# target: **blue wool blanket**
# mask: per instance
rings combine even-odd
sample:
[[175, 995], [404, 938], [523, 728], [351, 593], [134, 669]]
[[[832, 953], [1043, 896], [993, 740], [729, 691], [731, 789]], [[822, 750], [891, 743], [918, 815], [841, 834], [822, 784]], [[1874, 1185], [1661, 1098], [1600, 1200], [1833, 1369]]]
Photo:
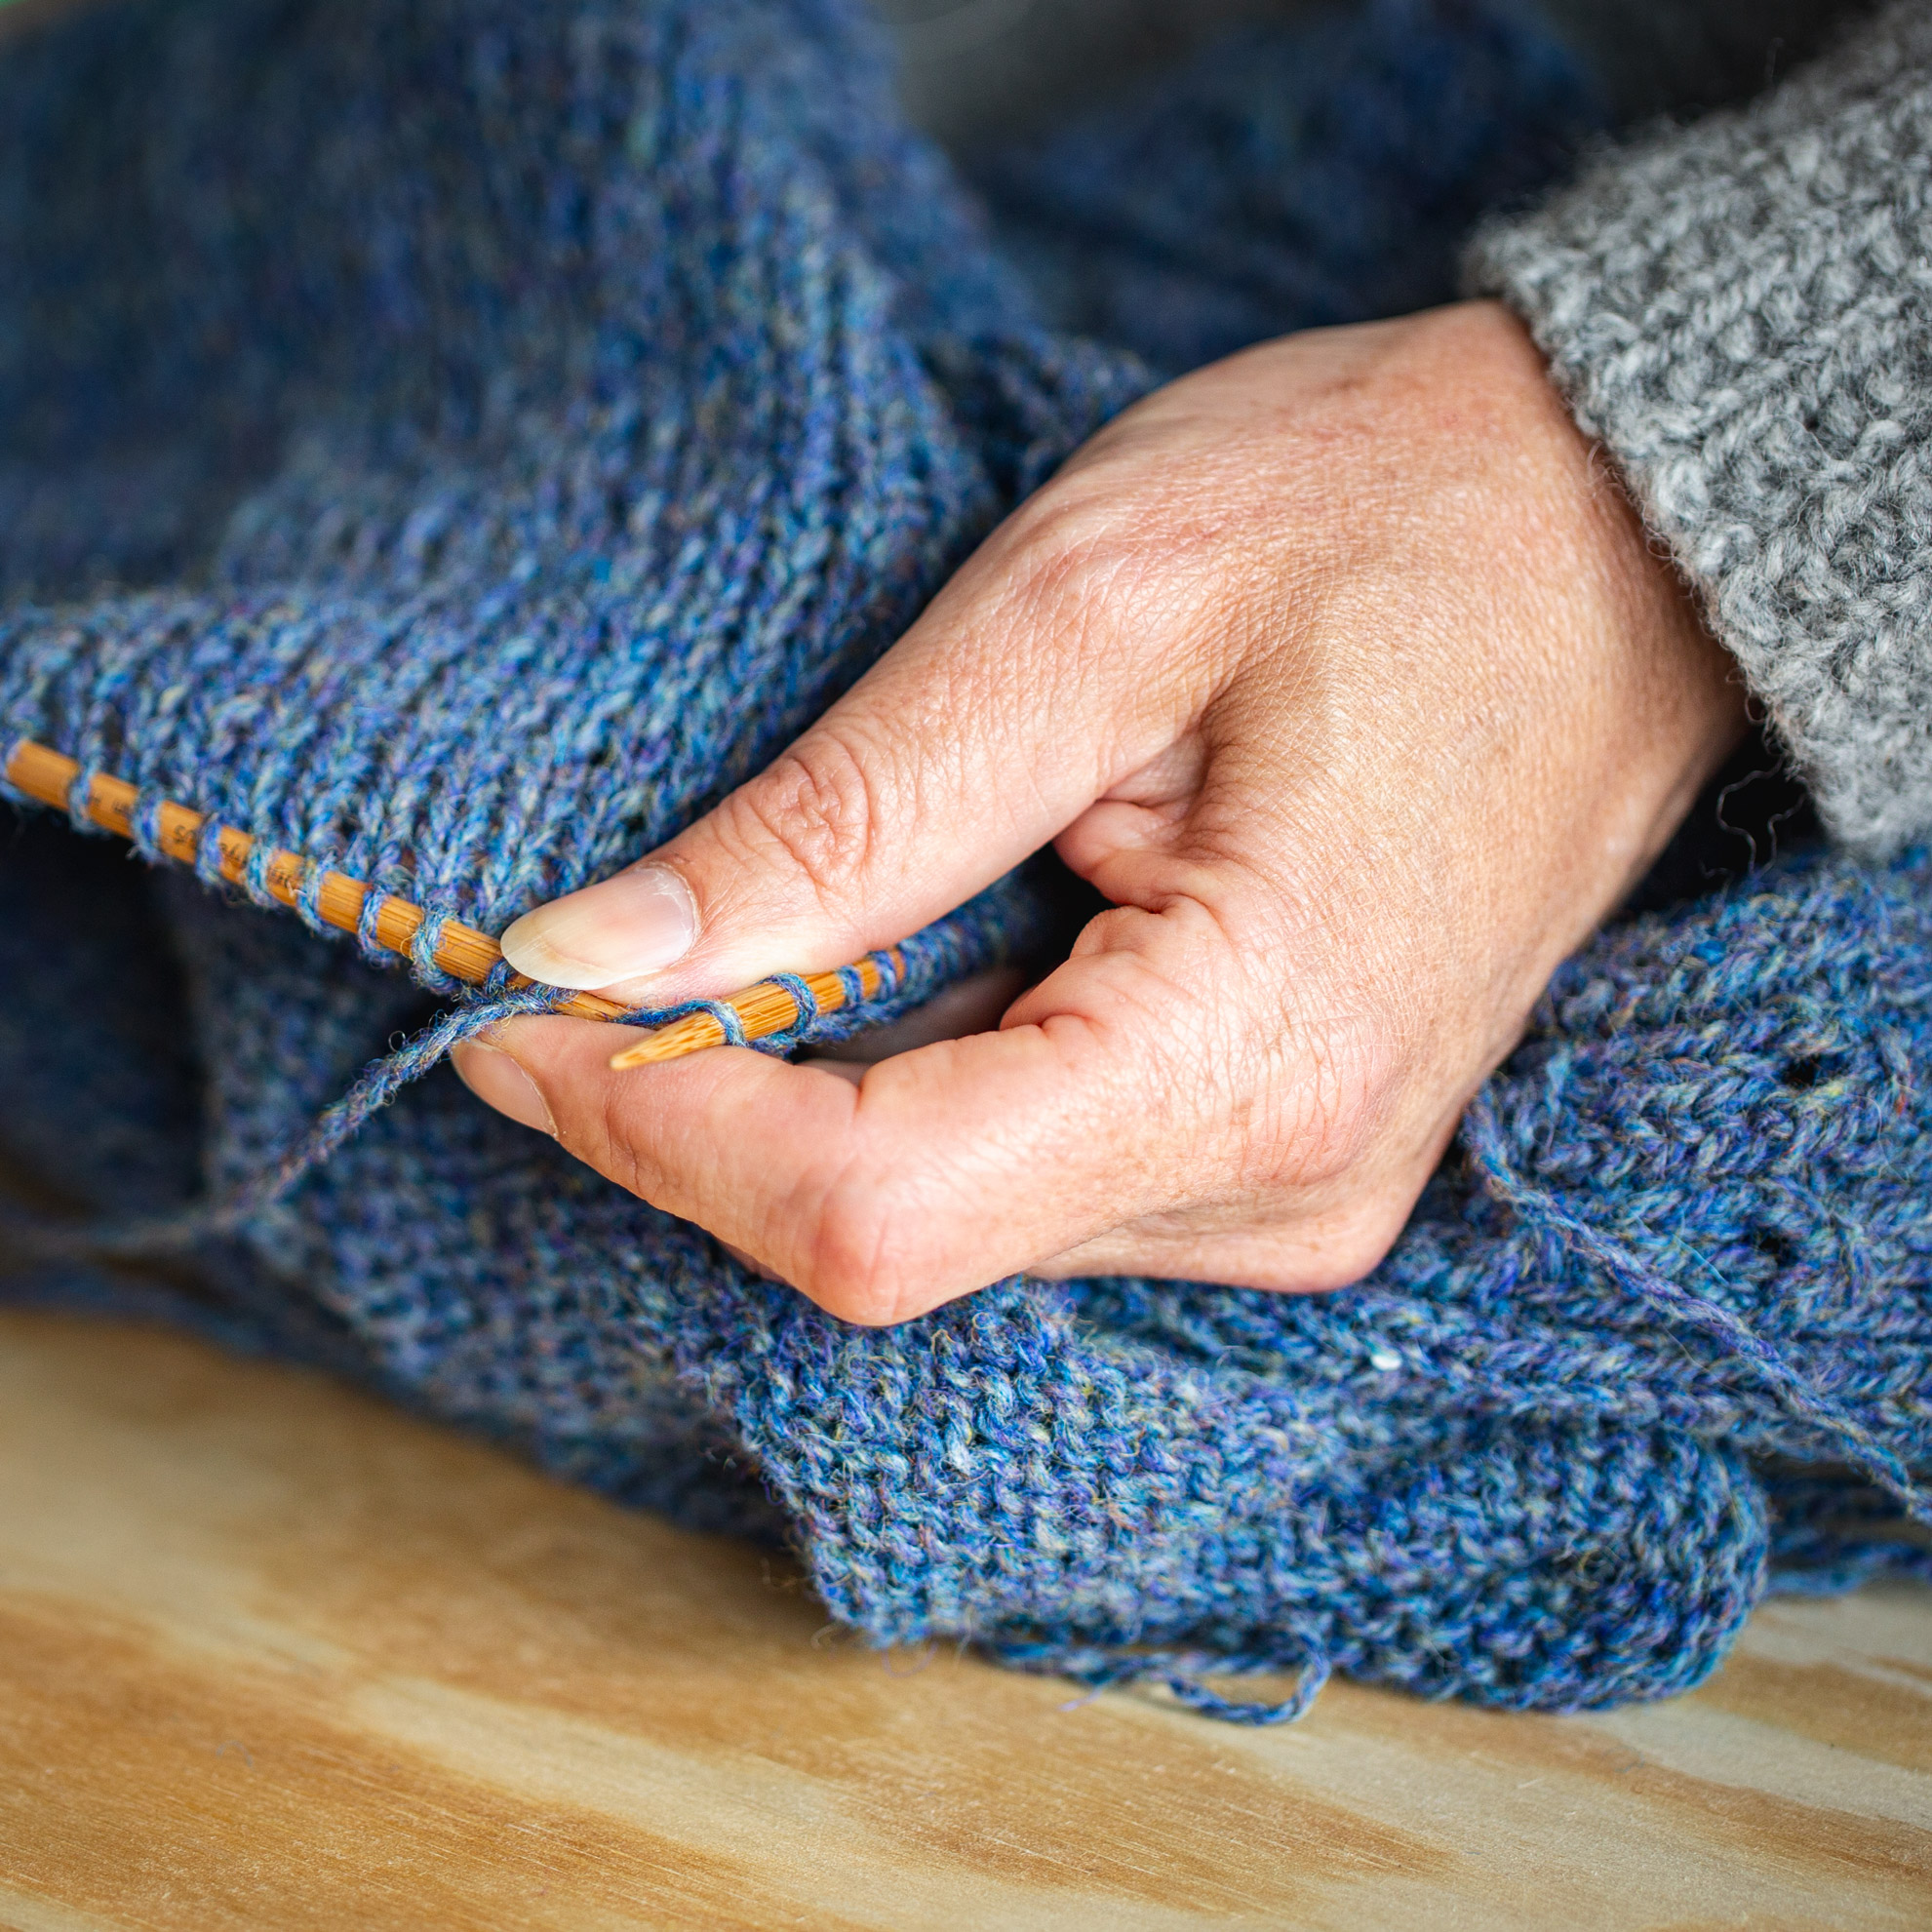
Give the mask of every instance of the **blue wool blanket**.
[[[1602, 118], [1590, 78], [1505, 3], [1391, 0], [1249, 38], [1094, 121], [957, 167], [901, 124], [869, 27], [834, 0], [138, 0], [17, 35], [0, 54], [0, 734], [40, 741], [141, 787], [140, 845], [164, 797], [487, 929], [645, 852], [754, 771], [886, 648], [993, 523], [1100, 422], [1167, 373], [1283, 329], [1397, 311], [1449, 294], [1457, 243], [1479, 214], [1543, 180]], [[1328, 1671], [1505, 1705], [1569, 1709], [1681, 1690], [1713, 1669], [1766, 1588], [1832, 1588], [1929, 1565], [1899, 1520], [1926, 1513], [1932, 1439], [1932, 867], [1806, 853], [1608, 930], [1558, 975], [1522, 1047], [1485, 1087], [1393, 1255], [1359, 1288], [1312, 1299], [1148, 1281], [1011, 1281], [887, 1333], [847, 1327], [469, 1099], [436, 1056], [503, 1003], [456, 1000], [426, 956], [390, 960], [167, 867], [23, 813], [0, 848], [0, 1283], [11, 1298], [157, 1315], [340, 1367], [623, 1498], [796, 1545], [835, 1615], [881, 1643], [950, 1634], [1094, 1684], [1150, 1676], [1221, 1715], [1297, 1711]], [[879, 1021], [994, 961], [1049, 957], [1080, 906], [1042, 862], [908, 942], [903, 982], [844, 1024]], [[1229, 1703], [1204, 1678], [1247, 1671], [1296, 1678], [1284, 1702]], [[399, 1036], [426, 1026], [322, 1130], [311, 1125]]]

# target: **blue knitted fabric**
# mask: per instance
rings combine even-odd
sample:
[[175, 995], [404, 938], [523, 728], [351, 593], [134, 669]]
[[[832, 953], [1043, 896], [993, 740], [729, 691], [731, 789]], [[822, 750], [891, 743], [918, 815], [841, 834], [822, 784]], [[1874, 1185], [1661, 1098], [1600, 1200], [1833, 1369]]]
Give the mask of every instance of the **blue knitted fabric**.
[[[877, 656], [1003, 512], [1162, 370], [1263, 334], [1445, 295], [1456, 237], [1482, 209], [1532, 184], [1599, 117], [1591, 84], [1506, 7], [1393, 0], [1253, 44], [1043, 146], [975, 164], [981, 196], [898, 120], [867, 28], [833, 0], [145, 0], [19, 38], [0, 64], [0, 735], [41, 740], [163, 796], [489, 928], [648, 849], [749, 774]], [[1331, 1671], [1510, 1705], [1571, 1708], [1679, 1690], [1709, 1672], [1769, 1584], [1825, 1589], [1926, 1562], [1895, 1530], [1931, 1470], [1932, 867], [1800, 856], [1688, 905], [1624, 922], [1565, 969], [1385, 1265], [1359, 1289], [1312, 1299], [1152, 1281], [1009, 1282], [889, 1333], [848, 1328], [469, 1099], [437, 1057], [505, 1002], [456, 1003], [426, 960], [390, 961], [40, 815], [0, 846], [0, 1280], [10, 1297], [153, 1314], [341, 1367], [624, 1498], [797, 1544], [834, 1613], [878, 1642], [948, 1634], [1093, 1683], [1152, 1676], [1224, 1716], [1291, 1714]], [[881, 1020], [992, 960], [1050, 953], [1078, 907], [1042, 864], [907, 942], [904, 980], [842, 1025]], [[1299, 1678], [1284, 1703], [1225, 1703], [1203, 1676], [1266, 1669]]]

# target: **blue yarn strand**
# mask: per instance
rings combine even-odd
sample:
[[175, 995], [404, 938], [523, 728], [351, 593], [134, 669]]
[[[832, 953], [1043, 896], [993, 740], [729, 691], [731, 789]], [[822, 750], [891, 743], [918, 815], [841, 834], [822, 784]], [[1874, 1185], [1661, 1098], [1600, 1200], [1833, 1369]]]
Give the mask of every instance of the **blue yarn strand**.
[[[1294, 1717], [1329, 1673], [1506, 1708], [1581, 1709], [1681, 1692], [1715, 1669], [1762, 1593], [1927, 1572], [1901, 1521], [1932, 1478], [1932, 865], [1799, 856], [1671, 912], [1613, 925], [1565, 967], [1385, 1263], [1358, 1288], [1319, 1297], [1130, 1279], [1005, 1282], [890, 1331], [845, 1325], [429, 1071], [455, 1043], [562, 996], [493, 980], [418, 1030], [441, 918], [492, 931], [652, 851], [772, 760], [903, 635], [966, 556], [1075, 449], [1167, 372], [1276, 335], [1444, 301], [1471, 222], [1559, 172], [1601, 118], [1594, 81], [1510, 0], [1378, 0], [1257, 31], [1098, 116], [957, 169], [902, 120], [883, 38], [853, 6], [765, 0], [116, 0], [0, 41], [0, 743], [29, 737], [138, 787], [137, 841], [152, 854], [161, 796], [209, 813], [190, 881], [45, 821], [0, 841], [0, 1163], [72, 1202], [59, 1228], [6, 1209], [5, 1294], [175, 1318], [259, 1346], [348, 1355], [355, 1371], [625, 1500], [797, 1546], [833, 1615], [874, 1642], [956, 1639], [1095, 1688], [1141, 1679], [1234, 1722]], [[1038, 863], [874, 960], [880, 984], [761, 1045], [773, 1052], [852, 1037], [997, 966], [1049, 968], [1071, 941], [1067, 882]], [[312, 931], [321, 862], [436, 911], [402, 960], [377, 944], [373, 894], [352, 946]], [[271, 848], [312, 855], [296, 911], [256, 911]], [[241, 893], [221, 881], [215, 822], [261, 839]], [[1240, 1702], [1223, 1676], [1294, 1673], [1286, 1698]]]
[[1522, 1182], [1504, 1154], [1491, 1099], [1479, 1093], [1464, 1123], [1464, 1135], [1499, 1195], [1533, 1224], [1548, 1230], [1580, 1256], [1604, 1269], [1618, 1283], [1657, 1308], [1669, 1320], [1701, 1330], [1724, 1346], [1734, 1358], [1770, 1390], [1793, 1417], [1835, 1443], [1851, 1466], [1873, 1479], [1918, 1520], [1932, 1525], [1932, 1494], [1916, 1481], [1899, 1454], [1836, 1404], [1820, 1395], [1776, 1347], [1717, 1302], [1693, 1293], [1665, 1278], [1625, 1245], [1586, 1223], [1548, 1193]]

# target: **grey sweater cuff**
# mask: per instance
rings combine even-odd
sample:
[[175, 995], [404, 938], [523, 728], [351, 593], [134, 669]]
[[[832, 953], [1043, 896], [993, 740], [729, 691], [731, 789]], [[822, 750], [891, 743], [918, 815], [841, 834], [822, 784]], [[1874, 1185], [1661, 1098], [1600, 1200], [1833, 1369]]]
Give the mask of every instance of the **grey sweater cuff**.
[[1932, 830], [1932, 7], [1911, 0], [1748, 109], [1652, 137], [1596, 161], [1579, 182], [1529, 216], [1494, 224], [1479, 236], [1468, 260], [1471, 292], [1502, 296], [1532, 328], [1580, 423], [1614, 455], [1648, 526], [1670, 548], [1814, 792], [1826, 823], [1846, 844], [1882, 853]]

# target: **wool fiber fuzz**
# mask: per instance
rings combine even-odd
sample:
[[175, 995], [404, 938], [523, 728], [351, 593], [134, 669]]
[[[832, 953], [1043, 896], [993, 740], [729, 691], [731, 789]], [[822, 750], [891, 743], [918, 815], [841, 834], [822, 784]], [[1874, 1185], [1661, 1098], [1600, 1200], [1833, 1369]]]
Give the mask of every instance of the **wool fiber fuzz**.
[[1898, 851], [1932, 826], [1932, 13], [1912, 0], [1755, 105], [1608, 155], [1553, 207], [1485, 234], [1469, 260], [1471, 287], [1503, 295], [1529, 322], [1581, 423], [1609, 450], [1648, 523], [1678, 562], [1814, 789], [1825, 819], [1845, 843], [1878, 855]]
[[[1208, 60], [1162, 97], [979, 169], [980, 194], [900, 121], [864, 22], [832, 0], [138, 0], [20, 36], [0, 63], [0, 728], [486, 929], [649, 850], [760, 767], [888, 645], [1001, 515], [1163, 370], [1265, 334], [1446, 295], [1458, 239], [1483, 210], [1530, 189], [1601, 119], [1591, 81], [1511, 10], [1401, 0]], [[1926, 1568], [1897, 1526], [1932, 1471], [1932, 872], [1814, 852], [1611, 929], [1563, 971], [1385, 1264], [1360, 1288], [1317, 1298], [1142, 1281], [1010, 1281], [890, 1332], [848, 1327], [471, 1100], [435, 1056], [487, 1007], [459, 1007], [366, 1085], [322, 1160], [311, 1123], [455, 989], [178, 868], [142, 865], [40, 814], [0, 847], [0, 1281], [12, 1299], [158, 1316], [337, 1367], [635, 1504], [796, 1545], [836, 1617], [881, 1644], [946, 1635], [1096, 1684], [1149, 1676], [1222, 1716], [1291, 1715], [1330, 1672], [1509, 1706], [1570, 1709], [1681, 1690], [1713, 1669], [1761, 1594]], [[990, 962], [1049, 953], [1080, 909], [1035, 865], [908, 943], [904, 981], [842, 1025], [876, 1023]], [[1240, 164], [1190, 229], [1163, 194], [1205, 179], [1207, 144]], [[1266, 1703], [1227, 1699], [1206, 1677], [1285, 1672]]]

